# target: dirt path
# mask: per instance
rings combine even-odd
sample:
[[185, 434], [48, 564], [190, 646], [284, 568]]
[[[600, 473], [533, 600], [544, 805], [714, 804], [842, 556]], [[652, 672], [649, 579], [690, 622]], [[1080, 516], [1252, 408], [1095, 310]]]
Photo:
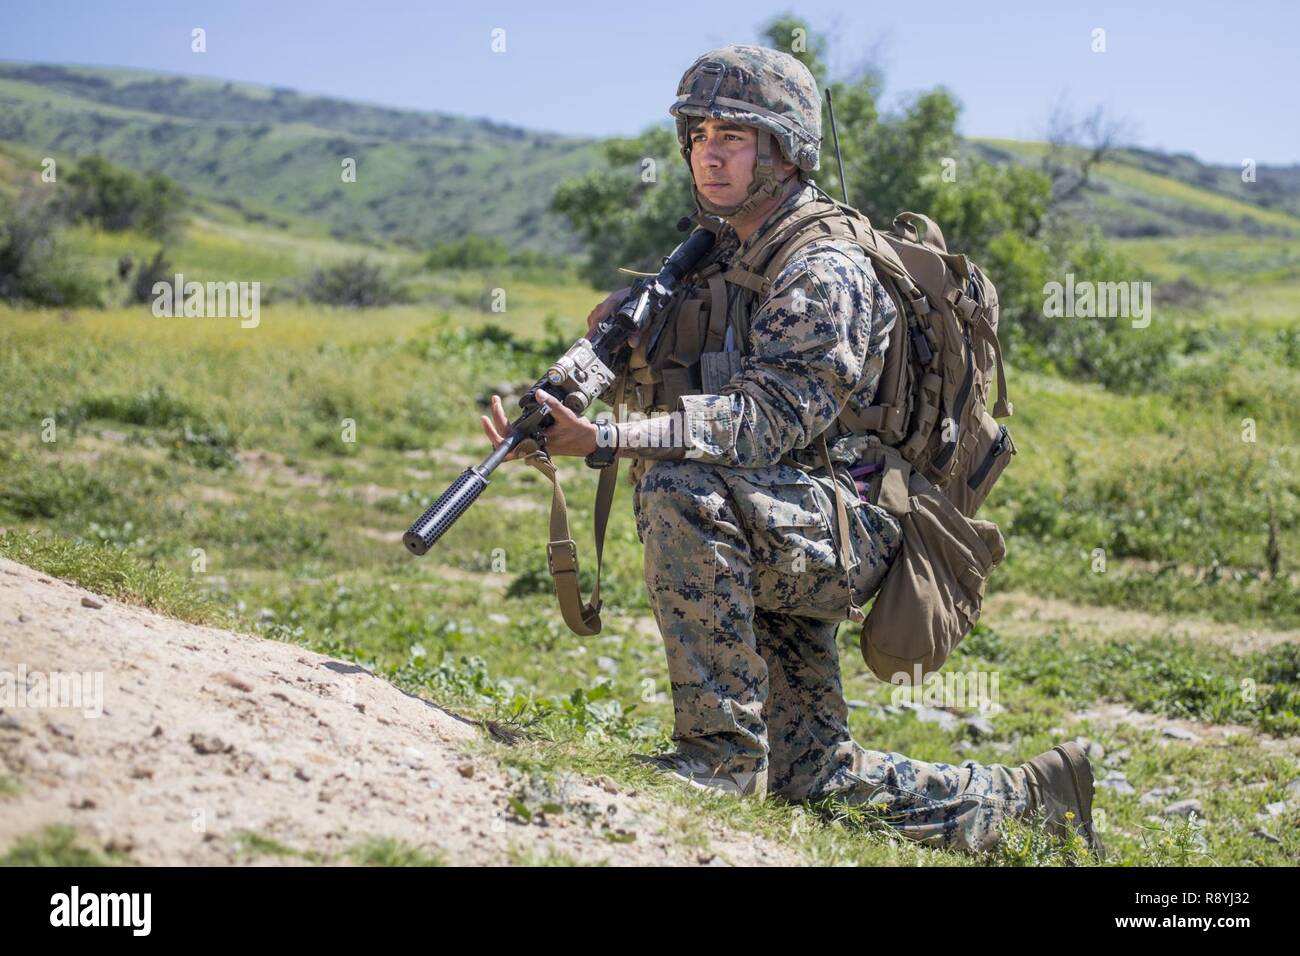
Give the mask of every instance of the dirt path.
[[[71, 824], [105, 849], [118, 849], [143, 864], [220, 864], [247, 861], [239, 833], [250, 832], [293, 849], [343, 861], [343, 852], [370, 839], [391, 838], [460, 863], [495, 864], [559, 854], [578, 861], [623, 864], [784, 864], [800, 862], [779, 844], [703, 822], [708, 846], [676, 839], [683, 812], [606, 781], [567, 780], [549, 794], [566, 808], [543, 825], [518, 823], [507, 802], [527, 781], [513, 780], [494, 760], [472, 753], [479, 728], [356, 667], [288, 644], [180, 622], [99, 596], [0, 558], [0, 687], [8, 691], [0, 717], [0, 774], [17, 782], [17, 793], [0, 796], [0, 854], [15, 840], [55, 823]], [[31, 694], [57, 672], [90, 675], [72, 686], [83, 693], [77, 706], [41, 706]]]
[[1058, 628], [1072, 636], [1106, 638], [1165, 636], [1207, 641], [1225, 646], [1239, 654], [1267, 649], [1278, 644], [1300, 642], [1300, 631], [1280, 630], [1223, 623], [1200, 617], [1177, 617], [1116, 608], [1081, 604], [1016, 591], [991, 593], [984, 602], [981, 619], [1006, 637], [1037, 637]]

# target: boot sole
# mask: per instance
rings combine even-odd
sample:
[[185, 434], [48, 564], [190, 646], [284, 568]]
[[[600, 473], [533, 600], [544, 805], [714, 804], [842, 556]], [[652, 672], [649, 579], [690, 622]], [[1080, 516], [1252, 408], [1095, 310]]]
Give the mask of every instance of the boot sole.
[[761, 799], [766, 796], [768, 773], [767, 769], [760, 771], [743, 788], [732, 776], [703, 773], [696, 773], [667, 767], [652, 755], [632, 754], [632, 758], [639, 762], [649, 764], [665, 776], [682, 782], [693, 788], [718, 793], [725, 793], [743, 797], [757, 797]]
[[689, 777], [674, 773], [671, 776], [684, 782], [697, 789], [714, 792], [719, 792], [743, 797], [764, 796], [766, 792], [765, 783], [761, 788], [753, 786], [743, 789], [729, 778], [709, 777]]

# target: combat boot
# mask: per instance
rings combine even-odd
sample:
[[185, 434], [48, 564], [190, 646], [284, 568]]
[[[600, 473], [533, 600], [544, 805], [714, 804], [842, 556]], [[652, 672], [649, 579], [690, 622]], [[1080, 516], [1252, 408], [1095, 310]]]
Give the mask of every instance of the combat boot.
[[[1047, 831], [1057, 836], [1067, 836], [1072, 828], [1084, 838], [1099, 860], [1104, 860], [1104, 848], [1092, 821], [1092, 801], [1094, 794], [1094, 779], [1090, 763], [1085, 753], [1077, 743], [1067, 742], [1033, 758], [1019, 768], [1025, 771], [1030, 795], [1028, 815], [1045, 815]], [[1073, 819], [1067, 824], [1065, 817], [1066, 812], [1073, 812]]]
[[631, 754], [635, 760], [648, 764], [665, 775], [682, 781], [698, 789], [708, 789], [745, 796], [754, 796], [761, 799], [766, 795], [768, 772], [766, 767], [757, 771], [741, 772], [730, 772], [720, 771], [706, 760], [674, 751], [660, 755]]

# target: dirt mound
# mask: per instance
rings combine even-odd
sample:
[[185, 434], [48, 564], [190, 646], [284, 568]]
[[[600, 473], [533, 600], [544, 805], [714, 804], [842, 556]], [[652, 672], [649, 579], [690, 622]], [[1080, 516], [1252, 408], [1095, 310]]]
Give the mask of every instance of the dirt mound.
[[[8, 560], [0, 561], [0, 770], [17, 784], [0, 797], [0, 851], [53, 823], [70, 824], [105, 848], [144, 864], [219, 864], [241, 862], [349, 861], [348, 852], [377, 839], [392, 839], [455, 863], [492, 864], [562, 855], [576, 861], [620, 864], [791, 863], [790, 851], [763, 839], [706, 825], [708, 848], [675, 837], [684, 812], [608, 781], [552, 780], [542, 803], [560, 803], [565, 810], [521, 823], [510, 802], [540, 782], [515, 779], [492, 759], [473, 752], [479, 727], [358, 667], [277, 641], [184, 623], [96, 595]], [[249, 851], [249, 845], [282, 846], [295, 853], [268, 857]]]

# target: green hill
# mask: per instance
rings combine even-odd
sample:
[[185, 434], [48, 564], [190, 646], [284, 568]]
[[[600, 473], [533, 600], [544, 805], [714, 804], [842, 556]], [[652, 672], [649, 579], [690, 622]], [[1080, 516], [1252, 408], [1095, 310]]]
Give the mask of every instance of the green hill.
[[[127, 70], [0, 63], [0, 139], [59, 159], [97, 153], [132, 170], [157, 169], [200, 196], [220, 201], [255, 218], [281, 219], [287, 214], [320, 221], [336, 239], [368, 240], [378, 237], [424, 247], [471, 231], [531, 246], [574, 249], [574, 241], [562, 220], [545, 211], [557, 183], [588, 170], [597, 161], [595, 142], [529, 131], [484, 120], [386, 108], [256, 86]], [[356, 160], [356, 182], [342, 182], [343, 159]]]
[[[1187, 155], [1173, 155], [1143, 150], [1123, 149], [1114, 151], [1094, 171], [1086, 188], [1069, 205], [1067, 212], [1098, 224], [1106, 235], [1118, 238], [1156, 237], [1233, 232], [1252, 235], [1293, 236], [1300, 233], [1300, 166], [1258, 166], [1255, 183], [1242, 182], [1240, 168], [1207, 165]], [[1049, 148], [1045, 143], [985, 138], [972, 141], [975, 154], [995, 162], [1016, 162], [1037, 166]]]
[[[398, 109], [255, 85], [134, 70], [0, 62], [0, 140], [41, 156], [73, 159], [93, 152], [134, 170], [159, 169], [199, 197], [226, 206], [249, 223], [265, 223], [289, 232], [367, 243], [377, 239], [422, 248], [472, 231], [535, 249], [577, 252], [578, 244], [564, 219], [548, 211], [557, 184], [592, 170], [601, 162], [599, 142], [522, 129], [482, 119]], [[1242, 183], [1240, 167], [1206, 165], [1190, 156], [1131, 149], [1115, 151], [1098, 169], [1068, 212], [1096, 223], [1112, 238], [1142, 238], [1233, 233], [1282, 237], [1300, 234], [1300, 166], [1258, 166], [1254, 183]], [[980, 138], [967, 144], [973, 154], [998, 162], [1040, 163], [1047, 146], [1041, 143]], [[342, 182], [343, 159], [357, 160], [356, 182]]]

